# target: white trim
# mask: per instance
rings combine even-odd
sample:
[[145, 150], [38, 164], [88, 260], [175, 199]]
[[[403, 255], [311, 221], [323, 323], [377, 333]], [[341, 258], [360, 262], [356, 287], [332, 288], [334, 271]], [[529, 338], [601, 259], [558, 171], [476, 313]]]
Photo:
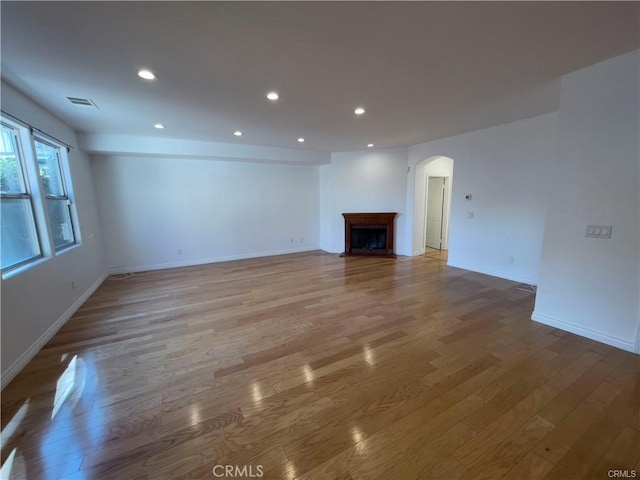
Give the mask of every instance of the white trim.
[[476, 266], [464, 264], [459, 264], [448, 262], [447, 265], [451, 267], [459, 268], [467, 270], [513, 281], [523, 283], [530, 285], [537, 285], [537, 280], [530, 277], [525, 277], [517, 275], [514, 275], [508, 272], [494, 270], [490, 269], [480, 268]]
[[426, 250], [423, 248], [424, 249], [414, 250], [411, 255], [412, 256], [417, 256], [422, 255], [424, 254]]
[[47, 261], [51, 259], [51, 256], [44, 256], [36, 258], [36, 259], [18, 267], [9, 270], [5, 272], [7, 273], [2, 273], [2, 279], [6, 280], [21, 273], [30, 269]]
[[73, 315], [88, 298], [97, 290], [107, 277], [107, 273], [103, 273], [56, 321], [11, 365], [2, 373], [2, 377], [0, 383], [0, 389], [4, 389], [10, 382], [32, 359], [58, 331]]
[[320, 250], [316, 245], [315, 247], [307, 247], [284, 250], [251, 253], [217, 257], [202, 259], [177, 262], [170, 262], [159, 264], [155, 264], [132, 266], [121, 266], [108, 269], [108, 274], [120, 274], [130, 272], [139, 272], [175, 268], [209, 264], [263, 257], [275, 256]]
[[636, 329], [636, 334], [635, 347], [634, 352], [638, 354], [640, 354], [640, 318], [639, 318]]
[[627, 351], [634, 352], [635, 343], [619, 338], [610, 336], [606, 334], [568, 322], [534, 311], [532, 315], [531, 319], [537, 322], [579, 335], [596, 341], [622, 349]]
[[329, 249], [324, 248], [320, 247], [321, 248], [317, 249], [325, 253], [332, 254], [342, 254], [344, 251], [344, 249], [339, 250]]

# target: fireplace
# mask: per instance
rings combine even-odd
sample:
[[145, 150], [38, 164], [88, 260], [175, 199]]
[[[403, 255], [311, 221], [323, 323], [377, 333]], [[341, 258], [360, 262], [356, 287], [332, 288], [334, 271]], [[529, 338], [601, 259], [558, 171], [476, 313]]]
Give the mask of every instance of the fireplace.
[[357, 255], [368, 255], [373, 256], [396, 257], [394, 250], [394, 220], [396, 215], [395, 211], [390, 213], [344, 213], [342, 214], [345, 219], [345, 251], [342, 256]]

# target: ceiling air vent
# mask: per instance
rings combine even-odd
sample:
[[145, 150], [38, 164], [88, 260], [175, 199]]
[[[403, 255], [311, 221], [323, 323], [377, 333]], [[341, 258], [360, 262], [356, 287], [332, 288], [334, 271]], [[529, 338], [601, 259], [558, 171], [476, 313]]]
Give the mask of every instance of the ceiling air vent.
[[91, 100], [89, 99], [76, 97], [72, 97], [68, 96], [67, 98], [69, 101], [75, 105], [91, 107], [98, 108], [96, 104]]

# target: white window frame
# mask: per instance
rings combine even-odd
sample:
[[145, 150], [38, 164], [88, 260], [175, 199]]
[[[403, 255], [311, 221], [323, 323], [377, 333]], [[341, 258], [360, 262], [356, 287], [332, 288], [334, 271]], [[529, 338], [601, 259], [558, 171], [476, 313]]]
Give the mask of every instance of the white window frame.
[[[55, 251], [58, 252], [68, 249], [78, 244], [78, 233], [76, 227], [77, 221], [74, 214], [74, 205], [70, 193], [70, 175], [68, 175], [68, 162], [67, 149], [62, 145], [56, 143], [40, 135], [33, 135], [34, 155], [37, 163], [39, 180], [42, 190], [42, 194], [45, 204], [45, 208], [48, 228], [51, 235], [51, 243]], [[42, 186], [43, 181], [40, 172], [39, 162], [37, 156], [36, 142], [50, 147], [56, 149], [57, 157], [57, 165], [59, 172], [63, 195], [54, 195], [48, 194]], [[49, 201], [62, 201], [66, 202], [69, 217], [71, 234], [73, 238], [71, 242], [56, 246], [54, 240], [52, 231], [54, 227], [51, 221], [48, 208], [46, 208]]]
[[[1, 271], [3, 279], [16, 275], [56, 256], [61, 255], [81, 245], [81, 230], [76, 206], [67, 146], [39, 131], [35, 132], [30, 126], [1, 114], [0, 121], [6, 126], [14, 130], [21, 156], [23, 179], [30, 199], [40, 251], [40, 255], [11, 266], [3, 267]], [[36, 152], [36, 141], [57, 149], [59, 172], [64, 191], [64, 197], [45, 195]], [[66, 200], [68, 208], [73, 238], [73, 242], [55, 247], [54, 237], [48, 212], [47, 205], [47, 200]]]
[[25, 157], [25, 150], [23, 146], [24, 137], [21, 133], [21, 126], [0, 117], [2, 126], [12, 131], [18, 167], [20, 170], [21, 182], [24, 187], [24, 192], [13, 194], [15, 193], [0, 194], [0, 201], [7, 200], [28, 200], [33, 223], [30, 227], [34, 229], [35, 233], [35, 239], [37, 250], [37, 254], [32, 257], [26, 259], [1, 269], [3, 273], [20, 269], [26, 265], [30, 264], [39, 260], [44, 256], [44, 252], [42, 242], [42, 237], [38, 223], [35, 201], [31, 187], [33, 178], [29, 174], [28, 163]]

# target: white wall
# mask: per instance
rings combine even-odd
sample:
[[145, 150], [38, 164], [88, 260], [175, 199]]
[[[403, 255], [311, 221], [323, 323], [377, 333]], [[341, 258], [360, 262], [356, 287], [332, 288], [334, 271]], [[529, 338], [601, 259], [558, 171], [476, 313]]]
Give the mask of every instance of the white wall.
[[177, 158], [93, 157], [97, 193], [103, 224], [107, 263], [110, 271], [155, 269], [317, 249], [319, 245], [319, 183], [317, 166], [294, 166]]
[[344, 252], [344, 219], [341, 213], [374, 212], [397, 212], [395, 227], [395, 253], [403, 255], [410, 255], [409, 240], [406, 234], [406, 205], [405, 201], [407, 184], [407, 148], [394, 148], [355, 152], [332, 153], [330, 166], [323, 166], [321, 191], [327, 191], [330, 198], [330, 205], [323, 204], [321, 217], [323, 221], [322, 230], [329, 232], [322, 249], [334, 253]]
[[327, 252], [333, 252], [332, 235], [332, 223], [331, 219], [332, 213], [332, 201], [331, 188], [332, 184], [331, 169], [331, 165], [321, 165], [319, 168], [320, 220], [320, 248]]
[[[0, 281], [2, 293], [1, 313], [2, 329], [2, 386], [6, 385], [64, 323], [103, 280], [105, 275], [103, 246], [91, 168], [88, 156], [78, 148], [73, 148], [69, 154], [69, 162], [81, 232], [82, 242], [79, 246], [48, 259], [20, 273]], [[77, 146], [77, 140], [74, 132], [60, 121], [3, 82], [2, 87], [2, 110], [71, 145]]]
[[[413, 215], [423, 216], [424, 212], [416, 206], [416, 178], [422, 182], [424, 173], [416, 166], [426, 159], [443, 155], [454, 160], [454, 165], [449, 237], [449, 265], [531, 284], [537, 284], [547, 202], [546, 193], [554, 154], [557, 114], [553, 113], [409, 147], [409, 162], [412, 172], [407, 189], [408, 235], [412, 242], [411, 251], [419, 253], [423, 233], [421, 223]], [[465, 194], [472, 194], [472, 201], [465, 201]], [[473, 218], [467, 218], [468, 213], [473, 213]], [[511, 256], [514, 263], [508, 263]]]
[[[636, 345], [640, 311], [639, 224], [640, 211], [639, 92], [639, 54], [635, 51], [569, 74], [563, 78], [559, 114], [557, 160], [553, 166], [553, 181], [546, 224], [538, 294], [533, 319], [629, 350], [640, 351], [640, 345]], [[608, 240], [585, 238], [586, 227], [591, 224], [613, 226], [612, 237]]]

